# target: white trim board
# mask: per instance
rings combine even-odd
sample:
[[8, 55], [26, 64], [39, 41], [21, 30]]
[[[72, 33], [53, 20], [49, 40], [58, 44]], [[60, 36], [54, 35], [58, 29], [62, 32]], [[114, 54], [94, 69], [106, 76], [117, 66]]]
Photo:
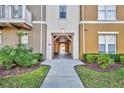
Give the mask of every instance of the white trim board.
[[33, 24], [47, 24], [46, 21], [32, 21]]
[[80, 24], [84, 24], [82, 23], [87, 24], [124, 24], [124, 21], [80, 21]]
[[101, 31], [103, 32], [98, 32], [98, 34], [119, 34], [119, 32], [105, 32]]

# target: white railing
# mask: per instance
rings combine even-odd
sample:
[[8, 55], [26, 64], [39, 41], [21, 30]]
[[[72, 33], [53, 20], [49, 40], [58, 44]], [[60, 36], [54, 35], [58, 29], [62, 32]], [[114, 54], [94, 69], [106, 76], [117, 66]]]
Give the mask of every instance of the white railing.
[[26, 8], [25, 14], [25, 18], [27, 22], [31, 24], [32, 22], [32, 15]]
[[24, 6], [20, 5], [0, 5], [0, 20], [3, 20], [1, 21], [6, 20], [4, 21], [9, 20], [10, 22], [10, 20], [14, 21], [12, 20], [18, 20], [16, 21], [20, 20], [23, 20], [29, 23], [30, 25], [32, 22], [32, 15], [26, 8], [24, 9], [23, 10]]

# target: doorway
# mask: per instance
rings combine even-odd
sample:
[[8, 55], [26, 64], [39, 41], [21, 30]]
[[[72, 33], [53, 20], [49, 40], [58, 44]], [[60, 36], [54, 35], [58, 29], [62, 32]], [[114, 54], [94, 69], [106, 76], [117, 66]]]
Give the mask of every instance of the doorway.
[[53, 57], [52, 55], [53, 59], [69, 59], [73, 58], [72, 53], [73, 55], [73, 46], [72, 48], [73, 44], [72, 40], [73, 42], [73, 38], [72, 34], [53, 34], [53, 47], [52, 45], [53, 49]]

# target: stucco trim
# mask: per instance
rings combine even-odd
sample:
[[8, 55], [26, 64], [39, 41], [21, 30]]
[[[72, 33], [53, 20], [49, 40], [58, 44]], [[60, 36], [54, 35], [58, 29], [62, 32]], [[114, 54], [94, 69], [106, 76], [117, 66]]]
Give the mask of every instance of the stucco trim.
[[46, 21], [32, 21], [33, 24], [47, 24]]
[[79, 25], [80, 24], [124, 24], [124, 21], [80, 21]]
[[105, 32], [101, 31], [103, 32], [98, 32], [98, 34], [119, 34], [119, 32], [109, 32], [111, 31], [107, 32]]

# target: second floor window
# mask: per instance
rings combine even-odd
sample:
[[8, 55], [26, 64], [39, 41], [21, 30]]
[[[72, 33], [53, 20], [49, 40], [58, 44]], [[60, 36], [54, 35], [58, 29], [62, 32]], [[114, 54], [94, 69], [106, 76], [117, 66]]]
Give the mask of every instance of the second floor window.
[[0, 5], [0, 18], [5, 18], [5, 5]]
[[99, 5], [98, 8], [98, 20], [116, 20], [116, 6], [114, 5]]
[[60, 5], [59, 8], [59, 18], [66, 18], [66, 5]]
[[25, 34], [25, 35], [21, 37], [21, 43], [25, 45], [28, 45], [29, 41], [29, 33], [28, 32], [24, 32]]
[[11, 14], [12, 18], [22, 18], [22, 6], [20, 5], [12, 5], [11, 7], [11, 11], [12, 13]]

